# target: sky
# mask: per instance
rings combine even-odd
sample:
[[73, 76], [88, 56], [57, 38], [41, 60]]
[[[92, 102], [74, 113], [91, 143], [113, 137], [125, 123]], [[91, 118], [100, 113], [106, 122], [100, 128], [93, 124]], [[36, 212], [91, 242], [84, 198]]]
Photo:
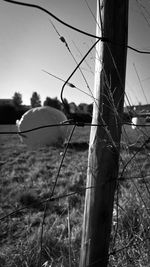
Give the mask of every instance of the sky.
[[[23, 103], [29, 105], [32, 94], [35, 90], [40, 95], [42, 103], [48, 95], [51, 98], [57, 97], [60, 101], [60, 95], [63, 82], [42, 71], [44, 70], [64, 80], [68, 78], [76, 66], [73, 56], [78, 63], [96, 39], [83, 35], [68, 28], [41, 11], [32, 8], [19, 6], [0, 0], [0, 31], [1, 35], [0, 40], [0, 98], [12, 98], [15, 92], [22, 93]], [[96, 30], [96, 24], [93, 15], [96, 16], [96, 0], [31, 0], [27, 2], [37, 4], [45, 8], [64, 21], [76, 27], [88, 32], [95, 34]], [[146, 104], [150, 102], [150, 91], [149, 87], [150, 79], [150, 55], [144, 55], [128, 50], [127, 60], [126, 83], [126, 92], [131, 105], [142, 104]], [[129, 15], [128, 44], [138, 49], [143, 50], [150, 51], [150, 0], [129, 0]], [[85, 92], [86, 94], [74, 88], [66, 86], [64, 92], [63, 97], [67, 98], [69, 102], [82, 103], [93, 103], [92, 97], [87, 95], [90, 93], [79, 69], [73, 76], [70, 81], [77, 87]], [[93, 50], [81, 66], [85, 77], [92, 91], [94, 84], [94, 71], [95, 49]], [[60, 41], [58, 34], [64, 37], [70, 49], [70, 54], [64, 43]], [[56, 28], [51, 25], [50, 18]]]

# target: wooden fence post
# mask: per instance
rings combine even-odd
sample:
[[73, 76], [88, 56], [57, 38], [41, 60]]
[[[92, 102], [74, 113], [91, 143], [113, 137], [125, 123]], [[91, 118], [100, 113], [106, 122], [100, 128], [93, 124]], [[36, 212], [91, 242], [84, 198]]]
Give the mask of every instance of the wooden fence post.
[[[106, 43], [98, 43], [96, 50], [95, 84], [94, 93], [95, 98], [93, 112], [92, 124], [103, 124], [103, 126], [92, 126], [91, 128], [89, 152], [87, 178], [87, 187], [93, 187], [86, 190], [82, 239], [80, 261], [80, 267], [86, 267], [90, 266], [95, 267], [106, 267], [108, 263], [108, 254], [110, 238], [112, 218], [114, 197], [116, 186], [116, 181], [118, 174], [118, 166], [120, 145], [121, 129], [121, 122], [123, 111], [125, 83], [127, 44], [128, 28], [128, 0], [97, 0], [97, 35], [107, 37], [109, 41]], [[103, 30], [101, 32], [101, 24]]]

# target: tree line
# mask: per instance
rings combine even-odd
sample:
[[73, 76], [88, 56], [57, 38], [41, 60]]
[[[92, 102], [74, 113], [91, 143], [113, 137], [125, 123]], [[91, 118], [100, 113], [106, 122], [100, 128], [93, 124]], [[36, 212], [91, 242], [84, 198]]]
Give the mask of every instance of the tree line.
[[[36, 92], [33, 92], [31, 97], [30, 100], [30, 106], [23, 105], [22, 94], [19, 92], [15, 92], [11, 100], [11, 102], [7, 103], [6, 103], [2, 101], [0, 103], [0, 124], [15, 124], [16, 120], [20, 119], [23, 114], [28, 110], [31, 108], [40, 107], [42, 106], [41, 99], [40, 95], [35, 91]], [[53, 107], [62, 111], [65, 113], [68, 119], [73, 119], [74, 121], [87, 122], [91, 122], [92, 116], [93, 104], [89, 104], [83, 103], [77, 105], [73, 102], [69, 103], [66, 98], [65, 100], [64, 98], [65, 107], [57, 97], [53, 98], [47, 96], [43, 103], [43, 106], [48, 106]]]

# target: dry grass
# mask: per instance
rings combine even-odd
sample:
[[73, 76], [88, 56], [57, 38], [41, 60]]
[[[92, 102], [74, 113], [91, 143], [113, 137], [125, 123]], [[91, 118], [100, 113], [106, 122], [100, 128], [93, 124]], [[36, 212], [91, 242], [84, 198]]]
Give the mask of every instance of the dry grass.
[[[4, 220], [0, 221], [1, 226], [0, 241], [1, 246], [0, 257], [0, 265], [7, 266], [38, 266], [40, 251], [40, 235], [44, 209], [44, 205], [39, 202], [49, 197], [54, 184], [64, 148], [48, 147], [42, 148], [35, 151], [31, 150], [29, 151], [25, 145], [21, 144], [18, 136], [2, 135], [0, 138], [1, 154], [0, 159], [1, 167], [0, 218], [19, 208], [26, 206], [28, 208], [9, 217]], [[68, 202], [69, 200], [71, 225], [71, 237], [73, 249], [71, 257], [74, 265], [79, 259], [79, 246], [80, 242], [83, 207], [83, 193], [73, 195], [69, 198], [64, 198], [48, 204], [47, 215], [45, 220], [43, 238], [43, 250], [42, 263], [47, 261], [53, 262], [54, 266], [68, 266], [68, 225], [67, 221], [68, 213]], [[55, 190], [54, 195], [61, 195], [76, 191], [85, 186], [88, 150], [83, 149], [76, 151], [75, 147], [69, 149], [65, 158]], [[79, 134], [75, 132], [74, 140], [80, 142], [84, 141]], [[5, 126], [2, 130], [7, 130]], [[84, 140], [85, 142], [85, 135], [83, 135]]]
[[[25, 145], [21, 144], [18, 136], [0, 135], [0, 177], [1, 181], [0, 196], [0, 217], [3, 217], [15, 210], [26, 206], [26, 208], [0, 221], [0, 266], [9, 267], [33, 267], [39, 266], [41, 234], [41, 227], [45, 205], [40, 202], [49, 197], [54, 184], [64, 148], [48, 147], [42, 148], [35, 151], [31, 150], [29, 151]], [[149, 186], [149, 179], [143, 178], [150, 175], [149, 159], [150, 155], [146, 148], [136, 155], [130, 163], [130, 159], [136, 151], [132, 151], [127, 147], [121, 151], [120, 171], [121, 179], [119, 183], [118, 190], [115, 201], [112, 233], [110, 251], [110, 266], [145, 266], [148, 264], [150, 257], [148, 249], [149, 243], [149, 207], [150, 203]], [[48, 204], [46, 216], [44, 224], [42, 242], [42, 264], [46, 262], [48, 267], [53, 266], [69, 267], [69, 259], [71, 258], [71, 266], [78, 266], [79, 260], [84, 199], [84, 191], [79, 190], [85, 186], [88, 151], [86, 146], [73, 146], [68, 149], [55, 190], [54, 195], [61, 195], [76, 191], [77, 193], [68, 198], [62, 198]], [[77, 128], [72, 140], [72, 142], [81, 143], [89, 141], [89, 128]], [[123, 142], [136, 143], [139, 134], [129, 133], [129, 129], [126, 129], [127, 134], [124, 134]], [[70, 234], [69, 238], [68, 215], [69, 213]], [[126, 163], [127, 166], [123, 174], [121, 173]], [[135, 176], [141, 179], [134, 179]]]

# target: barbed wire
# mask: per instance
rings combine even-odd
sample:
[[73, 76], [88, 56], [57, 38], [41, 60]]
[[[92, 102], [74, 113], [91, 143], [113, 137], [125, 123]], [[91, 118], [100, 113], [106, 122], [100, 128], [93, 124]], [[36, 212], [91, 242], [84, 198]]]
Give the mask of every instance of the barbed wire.
[[[74, 125], [78, 127], [83, 127], [88, 126], [93, 127], [97, 126], [98, 127], [107, 127], [109, 126], [105, 123], [87, 123], [83, 121], [79, 121], [74, 119], [70, 119], [63, 122], [55, 124], [51, 124], [43, 125], [36, 127], [25, 130], [13, 131], [0, 131], [0, 135], [12, 134], [13, 135], [23, 135], [21, 136], [25, 137], [25, 133], [31, 132], [46, 128], [56, 127], [65, 126], [63, 127]], [[150, 128], [150, 124], [135, 124], [131, 122], [122, 122], [118, 123], [121, 125], [125, 125], [139, 127], [145, 128], [146, 127]], [[115, 124], [108, 124], [111, 126]]]
[[63, 85], [61, 89], [61, 95], [60, 93], [61, 100], [65, 108], [65, 103], [63, 98], [63, 94], [65, 87], [68, 83], [71, 78], [75, 73], [86, 58], [92, 50], [100, 40], [98, 40], [95, 42], [94, 43], [87, 52], [81, 60], [77, 65], [76, 67], [72, 72], [68, 78]]
[[[53, 202], [58, 200], [70, 197], [74, 195], [76, 195], [86, 191], [87, 190], [94, 189], [95, 187], [93, 186], [88, 187], [80, 188], [80, 190], [72, 192], [70, 192], [66, 194], [59, 195], [53, 196], [49, 196], [51, 197], [44, 199], [46, 200], [42, 200], [37, 203], [41, 204], [44, 204], [49, 202]], [[19, 212], [30, 208], [31, 206], [32, 208], [32, 204], [27, 204], [29, 205], [24, 205], [24, 207], [18, 208], [15, 210], [11, 212], [0, 218], [0, 221], [7, 219], [7, 218], [12, 216]]]
[[[77, 191], [73, 192], [70, 192], [66, 194], [58, 195], [54, 196], [54, 192], [56, 187], [57, 181], [59, 177], [60, 172], [65, 156], [66, 155], [70, 140], [71, 140], [75, 128], [73, 128], [69, 138], [69, 141], [66, 146], [62, 158], [61, 163], [60, 163], [56, 178], [52, 191], [50, 194], [50, 197], [47, 198], [38, 202], [40, 204], [44, 204], [50, 202], [56, 201], [62, 199], [62, 198], [66, 198], [76, 194], [79, 194], [87, 190], [94, 189], [95, 187], [93, 186], [81, 188]], [[140, 179], [150, 179], [150, 174], [149, 176], [145, 175], [147, 176], [138, 177], [140, 176], [128, 177], [123, 176], [125, 169], [123, 169], [122, 173], [118, 176], [117, 181], [121, 182], [123, 181], [130, 180], [135, 179], [133, 180]], [[26, 206], [19, 208], [0, 218], [0, 221], [5, 219], [19, 212], [29, 208], [32, 207], [32, 204], [29, 204]], [[145, 145], [148, 142], [150, 142], [150, 137], [149, 140], [147, 140], [141, 145], [133, 156], [134, 157], [136, 156]], [[125, 167], [126, 169], [127, 165], [131, 162], [127, 162], [126, 166]], [[101, 186], [105, 184], [106, 183], [101, 183], [100, 187]], [[111, 182], [114, 180], [109, 181], [108, 179], [107, 183]]]
[[27, 3], [23, 2], [8, 0], [4, 0], [2, 1], [6, 2], [19, 5], [24, 6], [25, 6], [41, 10], [43, 12], [49, 15], [59, 22], [65, 26], [70, 28], [71, 29], [76, 31], [87, 36], [99, 39], [99, 40], [104, 41], [104, 42], [108, 40], [107, 38], [103, 38], [84, 31], [73, 26], [67, 23], [62, 20], [46, 9], [41, 6], [34, 4]]
[[[76, 86], [72, 83], [68, 82], [66, 85], [72, 88], [74, 88], [78, 90], [88, 96], [93, 99], [93, 96], [90, 96], [92, 95], [84, 91], [78, 87]], [[49, 72], [45, 70], [42, 70], [42, 71], [55, 78], [63, 82], [65, 82], [65, 80]], [[95, 100], [97, 99], [95, 98], [94, 98]]]
[[[39, 199], [39, 204], [45, 204], [45, 205], [49, 202], [58, 201], [56, 200], [62, 199], [68, 197], [70, 197], [76, 194], [79, 194], [84, 191], [94, 189], [94, 187], [84, 187], [86, 188], [81, 188], [78, 191], [69, 193], [56, 196], [53, 195], [48, 198], [48, 199], [40, 201]], [[1, 221], [8, 218], [8, 217], [12, 216], [17, 213], [26, 209], [30, 208], [30, 205], [27, 206], [22, 208], [20, 208], [6, 215], [1, 218], [0, 219]], [[131, 243], [129, 243], [127, 247], [127, 245], [118, 250], [116, 249], [109, 254], [109, 255], [113, 255], [118, 253], [123, 250], [126, 249], [131, 246]], [[120, 182], [125, 180], [125, 177], [123, 177], [123, 174], [116, 180]], [[144, 177], [134, 177], [134, 179], [141, 179]], [[42, 255], [41, 253], [40, 255], [40, 260], [42, 264]], [[42, 254], [42, 240], [41, 238], [41, 252]], [[42, 237], [43, 235], [43, 231], [42, 229], [41, 236]], [[143, 202], [146, 208], [146, 204], [143, 200]], [[44, 221], [46, 214], [45, 215], [43, 218], [43, 222]], [[59, 170], [58, 173], [59, 173], [61, 166], [59, 166]], [[142, 145], [139, 150], [144, 146]], [[57, 178], [56, 180], [58, 179], [58, 175]], [[147, 179], [149, 178], [147, 177], [146, 177]], [[57, 182], [57, 181], [54, 182], [58, 183]], [[102, 186], [102, 185], [103, 184], [99, 185]], [[99, 259], [100, 261], [102, 260], [100, 259]], [[66, 151], [67, 153], [67, 148]], [[64, 154], [63, 157], [65, 156]], [[147, 210], [148, 212], [148, 207]], [[108, 180], [107, 182], [109, 182]], [[110, 182], [112, 182], [111, 180]], [[42, 266], [41, 264], [40, 266]], [[45, 210], [44, 211], [45, 213]]]
[[125, 170], [130, 163], [137, 155], [150, 141], [150, 136], [148, 139], [143, 142], [143, 143], [132, 156], [127, 162], [124, 166], [120, 176], [120, 178], [122, 178]]
[[[71, 56], [76, 64], [78, 68], [85, 83], [87, 88], [88, 88], [89, 91], [92, 98], [93, 99], [95, 100], [91, 89], [85, 76], [81, 68], [72, 52], [70, 47], [69, 47], [68, 43], [64, 37], [65, 36], [61, 36], [56, 27], [50, 19], [51, 24], [53, 27], [55, 31], [59, 37], [60, 40], [62, 40], [60, 41], [64, 43]], [[84, 62], [86, 59], [87, 58], [84, 58]], [[89, 54], [88, 52], [87, 56]], [[83, 59], [83, 56], [82, 57]]]
[[[68, 148], [70, 142], [76, 127], [76, 125], [74, 125], [69, 136], [68, 140], [63, 153], [60, 164], [59, 165], [59, 166], [55, 180], [54, 184], [52, 188], [52, 191], [50, 193], [50, 200], [53, 196], [55, 191], [55, 187], [56, 188], [60, 173], [65, 157], [67, 152]], [[43, 218], [41, 225], [41, 229], [40, 242], [40, 257], [39, 262], [41, 266], [42, 255], [43, 241], [43, 234], [44, 222], [46, 217], [47, 207], [49, 201], [48, 199], [45, 203], [44, 209]]]
[[114, 42], [110, 40], [106, 37], [102, 37], [91, 34], [75, 27], [67, 23], [62, 20], [46, 9], [39, 5], [33, 4], [22, 2], [10, 0], [4, 0], [2, 1], [6, 2], [23, 6], [25, 6], [41, 10], [43, 12], [49, 15], [59, 22], [65, 26], [82, 34], [86, 35], [90, 37], [95, 38], [102, 41], [103, 42], [109, 43], [116, 46], [124, 46], [124, 47], [129, 49], [133, 51], [141, 54], [150, 55], [150, 51], [146, 51], [135, 48], [132, 46], [123, 44], [119, 44]]
[[[39, 201], [39, 203], [44, 204], [44, 210], [43, 219], [41, 224], [40, 247], [40, 256], [39, 263], [41, 266], [42, 262], [43, 236], [43, 231], [47, 208], [47, 203], [59, 200], [65, 198], [70, 197], [76, 194], [79, 194], [84, 191], [94, 189], [94, 187], [87, 187], [81, 188], [76, 191], [65, 194], [55, 196], [54, 194], [60, 174], [61, 169], [70, 143], [75, 129], [77, 127], [91, 126], [104, 127], [108, 126], [104, 123], [99, 124], [85, 123], [80, 121], [68, 120], [58, 124], [42, 125], [38, 127], [19, 132], [15, 131], [14, 132], [8, 131], [0, 132], [1, 135], [8, 134], [18, 134], [23, 135], [28, 132], [30, 132], [44, 128], [51, 127], [69, 126], [73, 126], [62, 156], [61, 161], [58, 168], [57, 173], [52, 190], [49, 197], [43, 200]], [[138, 187], [134, 182], [136, 179], [139, 180], [150, 179], [149, 175], [145, 175], [129, 177], [125, 177], [125, 171], [131, 162], [133, 162], [138, 154], [150, 142], [150, 138], [148, 134], [146, 141], [141, 141], [142, 144], [138, 147], [136, 152], [128, 159], [124, 165], [120, 174], [116, 179], [118, 183], [126, 180], [130, 180], [134, 185], [141, 200], [142, 205], [144, 206], [146, 210], [149, 216], [149, 210], [145, 201]], [[37, 8], [43, 11], [65, 25], [71, 28], [80, 32], [81, 33], [98, 39], [89, 50], [87, 53], [89, 53], [91, 48], [92, 50], [99, 41], [100, 40], [114, 45], [118, 44], [114, 44], [105, 38], [101, 38], [84, 32], [84, 31], [80, 30], [65, 23], [47, 10], [39, 6], [35, 5], [22, 3], [17, 1], [3, 0], [6, 2]], [[113, 247], [113, 251], [109, 253], [109, 256], [114, 255], [123, 251], [124, 250], [129, 248], [133, 246], [134, 236], [128, 243], [119, 249]], [[85, 59], [87, 55], [85, 55], [76, 68], [65, 82], [62, 88], [61, 94], [61, 98], [63, 101], [63, 92], [65, 85], [73, 85], [69, 81], [79, 67]], [[12, 216], [17, 213], [26, 209], [30, 207], [30, 205], [20, 208], [0, 218], [0, 222]], [[139, 127], [143, 128], [144, 127], [150, 127], [150, 125], [146, 124], [134, 124], [131, 122], [124, 122], [120, 121], [119, 123], [122, 125], [126, 125]], [[115, 242], [118, 233], [118, 229], [117, 227], [114, 236], [114, 240]], [[116, 64], [113, 57], [111, 58], [114, 62], [114, 67], [118, 73], [118, 70], [115, 65]], [[132, 48], [128, 46], [126, 47], [138, 52], [140, 51], [136, 49]], [[145, 54], [150, 54], [150, 52], [144, 51], [139, 52]], [[118, 227], [119, 218], [118, 211], [117, 214], [117, 225]], [[119, 194], [117, 200], [117, 207], [121, 207], [118, 200]], [[147, 239], [142, 238], [141, 243], [144, 243]], [[96, 262], [100, 263], [102, 259], [100, 259]], [[116, 111], [117, 110], [113, 110], [117, 117]], [[106, 183], [113, 182], [108, 180]], [[114, 107], [112, 101], [112, 110]], [[111, 101], [111, 95], [110, 97], [110, 103]], [[104, 184], [100, 184], [101, 187]], [[127, 147], [128, 149], [128, 144]], [[118, 195], [118, 190], [117, 193]]]

